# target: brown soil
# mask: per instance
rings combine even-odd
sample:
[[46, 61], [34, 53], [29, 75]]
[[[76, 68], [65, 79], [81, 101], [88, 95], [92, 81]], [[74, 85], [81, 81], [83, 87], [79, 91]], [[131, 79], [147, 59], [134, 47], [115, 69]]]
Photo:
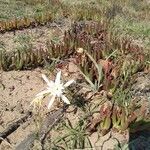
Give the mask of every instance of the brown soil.
[[[25, 115], [30, 109], [30, 104], [35, 95], [41, 90], [44, 86], [43, 82], [41, 78], [41, 73], [46, 71], [43, 70], [37, 69], [36, 70], [28, 71], [22, 71], [18, 72], [18, 71], [5, 72], [1, 72], [1, 87], [0, 98], [1, 96], [0, 103], [0, 112], [1, 116], [0, 121], [0, 132], [1, 132], [5, 129], [13, 122], [14, 122]], [[22, 140], [31, 132], [34, 127], [33, 128], [33, 123], [30, 121], [28, 121], [20, 127], [16, 132], [7, 137], [9, 141], [12, 145], [16, 144]], [[6, 142], [2, 142], [2, 147], [4, 143], [9, 144], [5, 141]]]
[[[30, 107], [30, 103], [37, 93], [41, 91], [46, 85], [43, 81], [41, 77], [42, 72], [43, 73], [47, 74], [47, 71], [37, 68], [37, 69], [30, 71], [19, 71], [1, 72], [1, 80], [0, 104], [0, 133], [2, 132], [9, 127], [9, 125], [16, 121], [25, 115], [27, 112], [32, 110], [32, 107]], [[35, 122], [33, 117], [29, 117], [26, 121], [22, 123], [19, 127], [6, 138], [1, 140], [3, 140], [0, 146], [3, 150], [13, 149], [30, 134], [36, 130]], [[117, 140], [113, 138], [112, 139], [113, 136], [118, 137], [118, 138], [120, 142], [125, 141], [127, 140], [126, 135], [125, 138], [122, 134], [118, 134], [118, 135], [113, 133], [112, 137], [110, 137], [110, 133], [102, 137], [101, 136], [99, 140], [96, 144], [95, 142], [97, 141], [98, 137], [98, 133], [95, 133], [91, 135], [90, 139], [92, 142], [94, 147], [98, 149], [101, 147], [103, 142], [106, 141], [103, 146], [104, 149], [109, 149], [107, 148], [113, 149], [114, 145], [117, 144]], [[71, 113], [66, 114], [65, 117], [69, 118], [70, 120], [73, 124], [77, 121], [80, 116], [80, 111], [75, 114]], [[69, 76], [66, 78], [76, 78], [78, 77], [74, 76], [72, 72], [69, 72]], [[55, 132], [51, 133], [53, 137], [58, 135], [59, 134]], [[35, 143], [33, 149], [37, 149], [38, 142]], [[63, 75], [65, 75], [65, 69], [63, 69]]]
[[60, 21], [60, 23], [52, 23], [46, 26], [42, 26], [33, 28], [29, 28], [21, 30], [17, 30], [14, 32], [7, 32], [3, 34], [0, 34], [0, 47], [3, 47], [6, 51], [10, 51], [15, 50], [22, 47], [23, 45], [24, 44], [32, 45], [31, 46], [32, 49], [42, 48], [40, 49], [45, 49], [46, 45], [46, 42], [49, 41], [53, 40], [55, 42], [60, 42], [62, 38], [64, 31], [69, 29], [67, 28], [69, 28], [71, 24], [69, 20], [62, 20], [64, 21]]
[[[0, 102], [0, 133], [4, 132], [9, 126], [19, 119], [25, 116], [28, 112], [33, 110], [33, 107], [29, 106], [31, 102], [37, 93], [43, 90], [46, 86], [45, 82], [42, 80], [41, 75], [42, 73], [46, 74], [49, 78], [53, 80], [56, 72], [52, 75], [49, 71], [38, 68], [31, 71], [18, 71], [0, 72], [0, 90], [1, 88], [0, 97], [1, 97]], [[2, 142], [0, 146], [2, 150], [14, 149], [19, 144], [29, 135], [37, 130], [37, 126], [35, 125], [34, 116], [33, 117], [29, 117], [21, 123], [19, 127], [15, 129], [12, 133], [7, 136], [6, 138], [2, 139], [1, 138]], [[115, 145], [127, 142], [129, 139], [130, 134], [128, 130], [124, 131], [126, 132], [120, 133], [113, 131], [111, 131], [104, 136], [99, 136], [99, 132], [95, 132], [90, 136], [90, 140], [92, 143], [93, 147], [97, 150], [101, 149], [106, 150], [113, 150]], [[65, 65], [61, 68], [63, 77], [63, 79], [74, 79], [76, 80], [80, 78], [77, 67], [73, 63], [73, 57], [65, 61]], [[79, 119], [83, 112], [79, 110], [75, 113], [69, 113], [65, 114], [65, 118], [69, 118], [69, 119], [74, 126]], [[41, 144], [35, 140], [33, 150], [41, 149]], [[52, 130], [51, 135], [52, 138], [59, 136], [60, 133]], [[136, 84], [141, 83], [140, 77], [138, 77]], [[86, 90], [85, 87], [80, 90], [82, 94]], [[147, 88], [147, 81], [145, 85], [143, 80], [143, 85]], [[49, 111], [44, 107], [48, 104], [46, 103], [43, 108], [47, 111]], [[142, 75], [142, 80], [144, 76]], [[53, 108], [55, 109], [57, 105]], [[48, 145], [50, 143], [47, 143], [47, 147]], [[74, 70], [71, 68], [75, 68]]]

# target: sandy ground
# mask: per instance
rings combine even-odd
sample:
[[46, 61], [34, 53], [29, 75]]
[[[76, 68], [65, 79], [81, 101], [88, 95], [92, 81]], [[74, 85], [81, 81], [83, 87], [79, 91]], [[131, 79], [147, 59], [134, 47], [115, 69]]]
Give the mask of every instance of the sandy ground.
[[64, 31], [69, 29], [71, 25], [71, 22], [68, 20], [64, 20], [66, 19], [55, 22], [57, 23], [53, 22], [46, 26], [41, 26], [33, 28], [29, 28], [21, 30], [17, 30], [14, 32], [7, 32], [3, 34], [0, 34], [0, 48], [2, 48], [6, 50], [6, 51], [10, 51], [18, 49], [23, 49], [25, 45], [26, 46], [28, 46], [24, 48], [30, 47], [28, 48], [36, 49], [38, 48], [45, 49], [46, 45], [46, 42], [49, 41], [60, 42], [63, 36]]
[[[1, 76], [0, 81], [1, 81], [0, 86], [0, 132], [1, 132], [5, 129], [13, 122], [24, 116], [30, 109], [31, 111], [30, 104], [31, 102], [37, 93], [41, 91], [44, 88], [45, 84], [41, 78], [41, 74], [44, 73], [44, 70], [36, 69], [37, 70], [27, 71], [22, 71], [18, 72], [18, 71], [5, 72], [1, 72]], [[9, 139], [11, 143], [15, 144], [20, 141], [27, 135], [28, 135], [33, 128], [33, 126], [29, 125], [33, 123], [28, 122], [27, 121], [26, 125], [24, 125], [12, 135], [10, 135]]]
[[[25, 115], [28, 111], [32, 111], [34, 107], [30, 107], [30, 104], [33, 99], [37, 93], [45, 89], [46, 85], [44, 81], [42, 80], [41, 75], [42, 73], [46, 74], [49, 78], [53, 80], [55, 76], [56, 72], [52, 75], [51, 73], [46, 70], [45, 70], [38, 68], [37, 69], [30, 71], [18, 71], [0, 72], [0, 132], [2, 132], [6, 129], [8, 128], [11, 123], [16, 121]], [[99, 136], [98, 132], [93, 133], [90, 137], [90, 141], [91, 141], [93, 146], [93, 150], [113, 150], [115, 145], [119, 143], [126, 143], [129, 139], [129, 132], [127, 129], [125, 132], [121, 133], [116, 132], [112, 131], [107, 134], [104, 136]], [[3, 141], [0, 146], [1, 150], [11, 150], [22, 141], [31, 133], [35, 131], [36, 126], [35, 125], [34, 118], [32, 117], [27, 119], [24, 123], [22, 123], [20, 127], [12, 133], [5, 139]], [[77, 70], [71, 68], [74, 67], [72, 62], [71, 62], [67, 64], [69, 65], [62, 68], [62, 74], [67, 80], [70, 79], [74, 78], [75, 79], [79, 78], [79, 75], [77, 74]], [[71, 122], [74, 123], [79, 119], [81, 115], [79, 110], [76, 114], [70, 113], [66, 114], [65, 117], [70, 119]], [[54, 137], [59, 136], [59, 133], [55, 132], [51, 132], [52, 137]], [[138, 88], [144, 87], [144, 79], [142, 83], [142, 86]], [[147, 88], [147, 80], [145, 80], [145, 85]], [[137, 81], [138, 84], [141, 83], [141, 79], [140, 82]], [[69, 70], [68, 71], [67, 73], [65, 69]], [[142, 74], [142, 78], [143, 80], [143, 76]]]
[[[0, 132], [3, 132], [11, 123], [16, 121], [27, 113], [27, 111], [32, 110], [32, 107], [30, 107], [30, 103], [38, 92], [40, 92], [46, 85], [43, 81], [40, 74], [45, 73], [46, 75], [47, 71], [46, 70], [42, 70], [38, 68], [37, 69], [30, 71], [19, 71], [1, 72], [0, 75], [0, 128]], [[2, 150], [12, 149], [24, 139], [32, 132], [35, 131], [35, 124], [33, 120], [33, 118], [30, 118], [24, 123], [16, 130], [5, 139], [0, 146]], [[110, 137], [110, 133], [109, 133], [103, 137], [100, 138], [98, 143], [94, 142], [97, 141], [98, 137], [98, 133], [95, 133], [91, 135], [90, 139], [92, 142], [94, 147], [98, 149], [102, 146], [103, 141], [107, 140], [108, 138], [109, 140], [103, 145], [104, 149], [112, 149], [115, 144], [117, 144], [117, 140], [114, 139], [109, 139]], [[77, 114], [71, 114], [65, 115], [73, 122], [78, 119], [80, 115], [79, 111]], [[119, 141], [121, 142], [126, 140], [128, 138], [121, 134], [115, 135], [116, 134], [112, 135], [115, 137], [119, 137]], [[53, 135], [57, 135], [54, 131]]]

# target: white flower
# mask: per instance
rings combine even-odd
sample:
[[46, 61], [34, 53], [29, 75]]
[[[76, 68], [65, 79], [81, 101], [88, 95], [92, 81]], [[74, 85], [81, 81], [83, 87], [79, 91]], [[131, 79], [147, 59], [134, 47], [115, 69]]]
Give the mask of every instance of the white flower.
[[60, 82], [62, 81], [60, 80], [61, 76], [61, 71], [59, 71], [56, 76], [55, 82], [51, 81], [51, 80], [49, 81], [47, 77], [45, 76], [47, 75], [42, 74], [42, 77], [47, 84], [48, 85], [47, 89], [37, 94], [36, 97], [40, 97], [41, 96], [43, 97], [47, 95], [50, 95], [51, 98], [48, 105], [48, 110], [51, 107], [56, 97], [61, 98], [65, 103], [70, 104], [70, 102], [67, 98], [67, 97], [63, 95], [64, 89], [70, 85], [75, 81], [73, 80], [71, 80], [64, 84]]

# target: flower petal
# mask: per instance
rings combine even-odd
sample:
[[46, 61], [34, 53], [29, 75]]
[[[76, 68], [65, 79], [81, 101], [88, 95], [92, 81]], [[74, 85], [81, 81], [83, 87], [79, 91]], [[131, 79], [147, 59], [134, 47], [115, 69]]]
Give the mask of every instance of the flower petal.
[[64, 87], [68, 87], [69, 86], [74, 82], [76, 81], [73, 80], [71, 80], [69, 81], [64, 84]]
[[43, 74], [42, 75], [43, 80], [47, 83], [48, 86], [51, 86], [53, 82], [54, 81], [49, 81], [49, 79], [45, 76], [47, 75]]
[[49, 93], [50, 93], [50, 90], [48, 89], [49, 90], [45, 90], [37, 94], [36, 97], [43, 96], [44, 96]]
[[70, 104], [70, 102], [67, 97], [66, 97], [63, 95], [61, 95], [62, 100], [66, 103], [69, 104]]
[[62, 71], [59, 71], [56, 76], [55, 82], [56, 84], [60, 84], [61, 72]]
[[48, 108], [49, 110], [52, 105], [54, 101], [56, 96], [55, 95], [53, 96], [52, 97], [48, 105]]

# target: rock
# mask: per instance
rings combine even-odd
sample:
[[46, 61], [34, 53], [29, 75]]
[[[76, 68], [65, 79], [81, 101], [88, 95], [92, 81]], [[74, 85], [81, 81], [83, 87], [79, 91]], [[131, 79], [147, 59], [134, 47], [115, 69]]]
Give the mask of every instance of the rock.
[[15, 86], [10, 86], [12, 87], [9, 87], [11, 93], [15, 88]]
[[78, 72], [79, 69], [78, 68], [73, 62], [69, 62], [68, 69], [69, 72], [72, 73]]
[[103, 143], [104, 145], [107, 140], [109, 141], [110, 139], [111, 132], [108, 133], [104, 136], [99, 136], [99, 133], [98, 132], [94, 132], [89, 138], [92, 144], [93, 148], [98, 148], [96, 150], [98, 149], [101, 150], [103, 145]]
[[143, 96], [148, 98], [149, 96], [150, 98], [150, 73], [147, 74], [143, 73], [139, 73], [137, 76], [137, 77], [134, 84], [132, 86], [131, 91], [132, 89], [132, 94], [135, 96]]
[[118, 141], [115, 139], [110, 139], [104, 143], [103, 148], [105, 150], [114, 150], [115, 145], [118, 145]]

